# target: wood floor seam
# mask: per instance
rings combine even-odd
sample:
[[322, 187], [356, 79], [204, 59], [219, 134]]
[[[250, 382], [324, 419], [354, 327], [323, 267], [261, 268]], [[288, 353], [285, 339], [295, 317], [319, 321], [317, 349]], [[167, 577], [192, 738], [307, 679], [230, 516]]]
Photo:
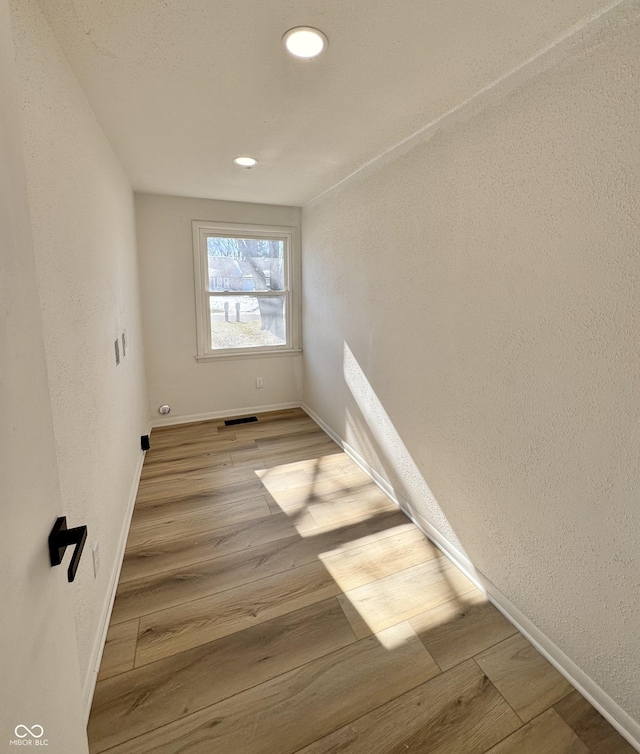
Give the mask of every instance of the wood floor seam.
[[[449, 666], [446, 667], [446, 670], [442, 668], [442, 672], [445, 672], [463, 663], [469, 659], [474, 659], [475, 661], [475, 655], [471, 655], [470, 658], [466, 658], [461, 660], [453, 665]], [[486, 648], [489, 649], [496, 645], [500, 643], [501, 639], [500, 641], [498, 641], [493, 644], [487, 646]], [[436, 661], [437, 663], [437, 660], [433, 660]]]
[[[277, 680], [294, 671], [287, 671], [277, 675], [265, 682], [248, 687], [220, 700], [214, 704], [193, 711], [185, 717], [203, 712], [212, 707], [214, 707], [223, 702], [227, 702], [245, 693], [259, 688], [259, 687]], [[368, 710], [364, 714], [349, 720], [345, 724], [349, 724], [354, 722], [361, 717], [385, 706], [389, 702], [384, 702]], [[429, 682], [432, 678], [425, 681], [423, 680], [408, 688], [399, 696], [401, 696]], [[169, 726], [183, 718], [177, 718], [148, 732], [154, 732], [160, 730]], [[317, 659], [330, 660], [332, 655], [339, 654], [344, 648], [329, 653]], [[102, 752], [117, 751], [122, 744], [118, 744], [117, 746], [102, 750], [95, 750], [101, 754]], [[294, 670], [302, 670], [307, 666], [312, 664], [317, 660], [312, 660], [299, 666]], [[342, 726], [337, 726], [336, 729], [329, 730], [320, 738], [324, 738]], [[121, 743], [126, 743], [139, 738], [143, 738], [145, 734], [141, 736], [137, 736]], [[356, 644], [367, 641], [370, 637], [353, 642]], [[434, 678], [440, 677], [441, 673], [440, 671]], [[425, 648], [424, 652], [429, 655]], [[310, 744], [306, 744], [304, 748]], [[290, 754], [297, 754], [293, 752]]]
[[[521, 722], [521, 726], [519, 727], [523, 727], [526, 723], [522, 719], [515, 709], [512, 706], [506, 698], [502, 695], [498, 689], [496, 689], [498, 694], [500, 694], [501, 697], [507, 705]], [[486, 675], [474, 656], [471, 659], [477, 666], [480, 671], [486, 676]], [[497, 744], [493, 744], [491, 748]], [[505, 738], [508, 737], [507, 735]], [[507, 734], [510, 735], [512, 734]]]
[[141, 622], [139, 618], [138, 621], [138, 630], [136, 638], [136, 643], [134, 657], [134, 670], [137, 666], [137, 658], [139, 645], [140, 631], [141, 630], [140, 625]]
[[[262, 683], [276, 680], [280, 676], [292, 671], [291, 667], [273, 675], [263, 682], [258, 681], [254, 683], [250, 682], [245, 686], [225, 696], [221, 696], [216, 702], [191, 709], [186, 713], [182, 715], [178, 715], [167, 721], [164, 725], [176, 722], [182, 718], [203, 710], [207, 708], [243, 693], [263, 684]], [[321, 658], [325, 658], [330, 659], [331, 655], [358, 641], [349, 626], [345, 617], [344, 621], [346, 630], [349, 632], [349, 641], [344, 643], [333, 650], [318, 656], [310, 658], [307, 662], [300, 663], [295, 669], [301, 669], [305, 666]], [[180, 659], [180, 655], [187, 655], [193, 651], [192, 649], [177, 653], [169, 658], [163, 658], [143, 666], [139, 667], [149, 673], [153, 673], [153, 666], [164, 663], [168, 660], [176, 661]], [[335, 597], [322, 601], [328, 603], [332, 602], [335, 603], [335, 610], [341, 613], [339, 606]], [[129, 739], [120, 741], [118, 745], [119, 746], [134, 738], [138, 738], [140, 736], [133, 736]], [[148, 733], [165, 726], [160, 725], [145, 732]], [[250, 632], [254, 626], [237, 633], [241, 634], [246, 632]], [[198, 649], [204, 651], [207, 645], [201, 645]], [[216, 641], [208, 643], [214, 645]], [[308, 607], [303, 610], [308, 610]]]
[[[267, 541], [263, 543], [256, 543], [231, 552], [200, 558], [182, 566], [174, 567], [159, 571], [155, 571], [153, 575], [160, 575], [163, 573], [170, 573], [182, 567], [204, 563], [234, 554], [245, 553], [249, 553], [267, 544], [274, 544], [278, 542], [284, 547], [287, 540], [301, 539], [299, 534], [294, 534]], [[153, 543], [150, 543], [150, 547], [159, 549], [168, 546], [169, 542], [173, 545], [179, 544], [182, 541], [187, 541], [193, 538], [194, 534], [188, 534], [171, 540]], [[304, 539], [311, 540], [312, 537], [316, 537], [331, 533], [330, 531], [320, 527], [316, 530], [311, 530]], [[136, 548], [125, 551], [125, 565], [128, 556], [130, 558], [134, 555], [139, 555], [144, 552], [146, 548], [142, 546], [136, 546]], [[149, 577], [145, 576], [146, 577], [121, 579], [121, 583], [125, 583], [129, 584]], [[217, 531], [221, 532], [232, 527], [222, 527], [219, 529], [214, 529], [203, 532], [201, 536], [214, 533]], [[345, 522], [346, 526], [350, 526], [349, 521], [357, 523], [363, 523], [360, 519], [355, 518]], [[261, 518], [255, 519], [256, 524], [264, 518], [270, 518], [269, 515]], [[247, 525], [251, 525], [253, 521], [241, 522]], [[364, 545], [354, 544], [353, 549]], [[394, 536], [401, 536], [399, 535], [391, 535], [390, 539]], [[275, 515], [285, 515], [283, 514], [272, 514]]]
[[[237, 585], [221, 588], [216, 591], [208, 591], [192, 599], [184, 599], [181, 604], [187, 604], [217, 594], [222, 594], [249, 584], [255, 584], [258, 589], [260, 582], [274, 576], [287, 573], [315, 562], [319, 562], [330, 571], [330, 566], [344, 556], [344, 552], [372, 547], [378, 543], [376, 541], [361, 545], [356, 542], [342, 545], [346, 551], [327, 555], [324, 559], [318, 556], [300, 565], [275, 571], [256, 578], [250, 578]], [[118, 625], [135, 617], [141, 618], [150, 616], [171, 608], [172, 604], [157, 609], [140, 612], [133, 616], [125, 615], [120, 618], [118, 616], [118, 595], [115, 604], [115, 615], [112, 619], [113, 625]], [[208, 563], [216, 563], [228, 556], [222, 556], [218, 558], [212, 558], [183, 568], [164, 572], [167, 576], [172, 573], [197, 570], [196, 566], [202, 567]], [[415, 564], [407, 567], [392, 571], [381, 578], [386, 578], [391, 575], [401, 576], [403, 572], [417, 567]], [[144, 579], [127, 581], [122, 585], [128, 589], [135, 589], [136, 581], [149, 582], [152, 577], [148, 577]], [[281, 547], [286, 547], [286, 542], [294, 543], [300, 538], [292, 537], [273, 543], [275, 550], [278, 543]], [[383, 541], [388, 544], [398, 538], [402, 538], [405, 534], [398, 534], [387, 538]], [[360, 586], [366, 586], [380, 580], [372, 577], [371, 580], [363, 580]], [[251, 552], [251, 548], [233, 555], [243, 555]], [[440, 559], [440, 553], [424, 561]], [[323, 530], [318, 530], [317, 535], [332, 534]], [[156, 575], [161, 576], [162, 572]]]
[[[509, 739], [513, 734], [525, 727], [523, 722], [516, 730], [506, 734], [503, 738], [493, 744], [483, 751], [481, 754], [487, 754], [493, 749], [494, 749], [505, 741]], [[520, 720], [519, 716], [515, 715], [519, 718]]]
[[[180, 605], [188, 605], [199, 602], [200, 600], [230, 592], [231, 592], [240, 587], [232, 587], [232, 588], [209, 594], [180, 603]], [[139, 616], [140, 619], [145, 618], [162, 613], [173, 608], [162, 608], [148, 613], [145, 613]], [[256, 584], [261, 581], [271, 578], [271, 576], [268, 576], [261, 579], [247, 583], [251, 584]], [[120, 625], [127, 622], [132, 619], [124, 619], [121, 621], [115, 622], [111, 625]], [[291, 571], [305, 568], [305, 566], [300, 566], [299, 569], [290, 569]], [[283, 573], [289, 573], [287, 571]]]
[[[149, 527], [159, 525], [166, 520], [194, 515], [198, 511], [203, 511], [212, 506], [203, 505], [202, 507], [187, 511], [180, 511], [169, 513], [164, 517], [159, 517], [148, 523], [144, 521], [144, 525]], [[164, 505], [175, 505], [198, 496], [185, 496], [182, 500], [158, 503], [161, 509]], [[256, 497], [250, 497], [248, 498], [240, 498], [236, 500], [229, 501], [239, 506], [244, 503], [252, 501], [256, 499]], [[136, 520], [136, 512], [134, 509], [134, 514], [131, 525], [131, 530], [134, 532], [143, 525]], [[141, 508], [142, 511], [154, 510], [152, 504]], [[253, 519], [247, 520], [256, 520], [259, 518], [268, 517], [272, 512], [270, 511], [263, 516], [257, 516]], [[218, 491], [224, 491], [225, 485], [217, 488]], [[232, 487], [236, 485], [226, 485], [226, 487]], [[263, 494], [257, 497], [267, 497]]]
[[[254, 585], [259, 586], [260, 582], [267, 580], [276, 576], [301, 570], [314, 563], [308, 563], [273, 574], [272, 574], [235, 586], [215, 592], [206, 594], [196, 598], [190, 599], [180, 603], [182, 605], [188, 605], [213, 596], [225, 594], [248, 585]], [[143, 619], [161, 613], [173, 607], [166, 607], [138, 615], [136, 618]], [[134, 619], [132, 618], [124, 618], [121, 620], [114, 620], [111, 625], [120, 625]], [[313, 562], [323, 563], [319, 560]]]

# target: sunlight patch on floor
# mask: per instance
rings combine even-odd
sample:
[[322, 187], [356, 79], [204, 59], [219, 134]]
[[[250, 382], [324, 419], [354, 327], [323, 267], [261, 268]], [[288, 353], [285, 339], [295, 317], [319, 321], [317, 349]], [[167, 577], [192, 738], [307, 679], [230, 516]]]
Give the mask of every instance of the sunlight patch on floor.
[[287, 475], [293, 472], [301, 470], [305, 472], [309, 478], [313, 478], [313, 474], [319, 471], [333, 468], [337, 465], [345, 464], [349, 464], [353, 465], [353, 462], [346, 453], [336, 448], [336, 452], [301, 461], [297, 461], [288, 463], [275, 465], [269, 468], [256, 470], [256, 474], [264, 481], [276, 476]]
[[382, 539], [376, 533], [359, 541], [367, 548], [353, 547], [336, 555], [336, 550], [318, 554], [319, 558], [340, 588], [345, 592], [354, 587], [354, 578], [363, 584], [369, 583], [388, 576], [393, 564], [403, 562], [413, 564], [424, 562], [440, 555], [436, 549], [415, 527], [413, 531], [401, 531], [396, 538], [386, 530]]
[[444, 557], [438, 557], [429, 561], [406, 569], [344, 592], [337, 597], [358, 639], [362, 638], [373, 633], [377, 635], [382, 631], [400, 622], [414, 618], [445, 602], [458, 601], [478, 591], [464, 575]]

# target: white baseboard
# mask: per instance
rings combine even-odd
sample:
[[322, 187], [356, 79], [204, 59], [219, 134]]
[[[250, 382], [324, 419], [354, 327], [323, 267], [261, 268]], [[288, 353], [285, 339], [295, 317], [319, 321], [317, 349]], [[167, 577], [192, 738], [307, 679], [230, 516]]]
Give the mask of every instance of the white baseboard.
[[[132, 483], [128, 503], [120, 535], [106, 599], [104, 603], [99, 625], [100, 629], [95, 640], [83, 687], [83, 700], [85, 715], [85, 721], [88, 722], [100, 665], [105, 646], [107, 633], [121, 571], [128, 536], [145, 455], [141, 450]], [[147, 429], [148, 434], [151, 430], [151, 424]]]
[[382, 477], [347, 443], [335, 432], [306, 404], [302, 403], [301, 407], [352, 459], [372, 480], [421, 530], [489, 599], [494, 605], [568, 681], [572, 684], [635, 749], [640, 752], [640, 724], [636, 721], [537, 627], [486, 577], [473, 566], [472, 562], [455, 547], [413, 507], [411, 503], [398, 494], [387, 481]]
[[300, 407], [300, 401], [290, 402], [253, 407], [248, 407], [191, 415], [176, 416], [151, 420], [151, 428], [199, 422], [230, 417], [245, 414], [252, 414]]

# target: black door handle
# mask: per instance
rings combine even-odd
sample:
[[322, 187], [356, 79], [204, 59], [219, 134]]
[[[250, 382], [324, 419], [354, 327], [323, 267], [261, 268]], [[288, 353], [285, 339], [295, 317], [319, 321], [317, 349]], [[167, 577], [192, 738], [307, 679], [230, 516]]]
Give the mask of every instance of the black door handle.
[[75, 549], [72, 555], [68, 570], [68, 581], [73, 583], [80, 559], [87, 537], [87, 526], [82, 526], [70, 529], [67, 529], [66, 517], [59, 517], [56, 521], [48, 539], [51, 565], [56, 566], [61, 564], [63, 558], [67, 547], [71, 545], [76, 545]]

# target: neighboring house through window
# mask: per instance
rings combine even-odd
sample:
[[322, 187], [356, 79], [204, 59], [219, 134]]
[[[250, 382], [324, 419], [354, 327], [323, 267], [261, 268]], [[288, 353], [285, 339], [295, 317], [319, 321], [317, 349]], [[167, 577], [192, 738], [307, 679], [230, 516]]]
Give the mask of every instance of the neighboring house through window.
[[198, 359], [203, 360], [225, 356], [298, 353], [300, 325], [298, 228], [263, 226], [193, 221], [193, 229]]

